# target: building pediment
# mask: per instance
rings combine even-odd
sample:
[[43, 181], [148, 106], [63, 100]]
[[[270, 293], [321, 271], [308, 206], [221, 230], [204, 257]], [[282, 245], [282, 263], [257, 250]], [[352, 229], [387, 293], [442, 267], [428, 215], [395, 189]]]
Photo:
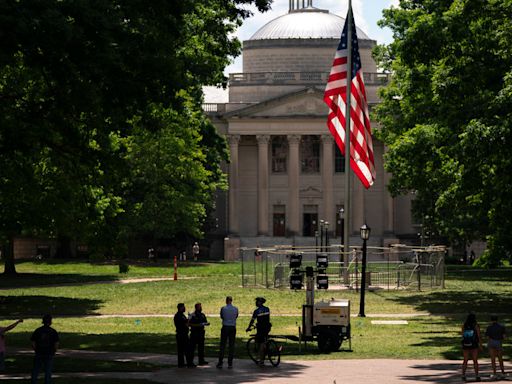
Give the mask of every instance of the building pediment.
[[290, 93], [255, 104], [230, 112], [225, 115], [226, 118], [282, 118], [305, 117], [323, 117], [327, 116], [328, 111], [327, 107], [323, 101], [323, 95], [324, 91], [314, 87], [310, 87]]
[[310, 186], [306, 187], [308, 188], [300, 189], [299, 192], [299, 196], [302, 198], [321, 198], [322, 196], [322, 191], [318, 188]]

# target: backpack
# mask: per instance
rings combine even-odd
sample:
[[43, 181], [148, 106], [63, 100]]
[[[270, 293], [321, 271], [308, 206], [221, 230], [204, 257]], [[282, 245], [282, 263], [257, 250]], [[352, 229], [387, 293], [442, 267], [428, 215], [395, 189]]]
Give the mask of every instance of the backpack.
[[475, 330], [473, 329], [465, 329], [463, 333], [463, 340], [462, 342], [463, 346], [468, 347], [472, 346], [477, 344], [477, 335]]

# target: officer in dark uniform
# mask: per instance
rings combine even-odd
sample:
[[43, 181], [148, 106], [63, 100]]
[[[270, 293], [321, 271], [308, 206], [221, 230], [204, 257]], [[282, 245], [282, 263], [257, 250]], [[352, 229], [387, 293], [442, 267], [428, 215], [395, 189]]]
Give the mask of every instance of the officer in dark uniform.
[[270, 309], [262, 304], [266, 303], [266, 299], [262, 297], [257, 297], [255, 300], [257, 307], [253, 314], [248, 327], [246, 330], [248, 333], [256, 320], [257, 321], [256, 328], [257, 332], [255, 337], [256, 341], [259, 345], [259, 355], [260, 361], [258, 362], [259, 366], [264, 364], [265, 348], [265, 342], [266, 342], [271, 329], [270, 316]]
[[184, 303], [180, 303], [176, 306], [178, 310], [174, 317], [174, 322], [176, 329], [176, 339], [177, 347], [178, 363], [178, 367], [185, 367], [185, 357], [186, 359], [188, 367], [196, 367], [193, 363], [193, 359], [190, 352], [189, 333], [189, 329], [188, 320], [185, 314], [184, 315], [186, 309]]
[[189, 317], [189, 325], [191, 330], [190, 339], [190, 347], [191, 361], [193, 361], [194, 353], [197, 344], [198, 358], [198, 365], [206, 365], [209, 363], [204, 360], [204, 353], [205, 331], [205, 326], [210, 325], [207, 320], [205, 315], [202, 312], [202, 308], [201, 303], [195, 303], [195, 311]]

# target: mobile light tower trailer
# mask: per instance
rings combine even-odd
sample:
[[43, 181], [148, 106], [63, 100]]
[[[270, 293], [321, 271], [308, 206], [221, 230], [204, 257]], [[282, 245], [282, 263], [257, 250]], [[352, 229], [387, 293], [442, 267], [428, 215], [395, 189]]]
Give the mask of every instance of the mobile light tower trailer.
[[326, 273], [328, 262], [328, 255], [323, 253], [318, 254], [316, 262], [317, 266], [316, 269], [311, 266], [301, 269], [302, 255], [297, 253], [290, 256], [290, 266], [291, 270], [290, 279], [290, 287], [293, 289], [302, 289], [304, 273], [306, 278], [306, 303], [302, 308], [302, 329], [299, 336], [300, 342], [317, 341], [319, 350], [325, 353], [337, 351], [346, 339], [349, 343], [349, 349], [351, 352], [350, 309], [350, 301], [345, 299], [332, 299], [328, 301], [315, 302], [315, 274], [317, 289], [328, 289], [328, 276]]

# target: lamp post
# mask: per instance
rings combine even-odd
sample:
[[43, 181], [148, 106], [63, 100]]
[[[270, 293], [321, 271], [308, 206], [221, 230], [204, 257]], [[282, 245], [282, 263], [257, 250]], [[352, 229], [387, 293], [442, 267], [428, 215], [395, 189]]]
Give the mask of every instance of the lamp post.
[[364, 223], [360, 228], [360, 236], [363, 241], [362, 255], [362, 270], [361, 287], [360, 304], [360, 308], [359, 312], [358, 317], [365, 317], [365, 299], [366, 277], [367, 250], [367, 241], [369, 238], [371, 229]]

